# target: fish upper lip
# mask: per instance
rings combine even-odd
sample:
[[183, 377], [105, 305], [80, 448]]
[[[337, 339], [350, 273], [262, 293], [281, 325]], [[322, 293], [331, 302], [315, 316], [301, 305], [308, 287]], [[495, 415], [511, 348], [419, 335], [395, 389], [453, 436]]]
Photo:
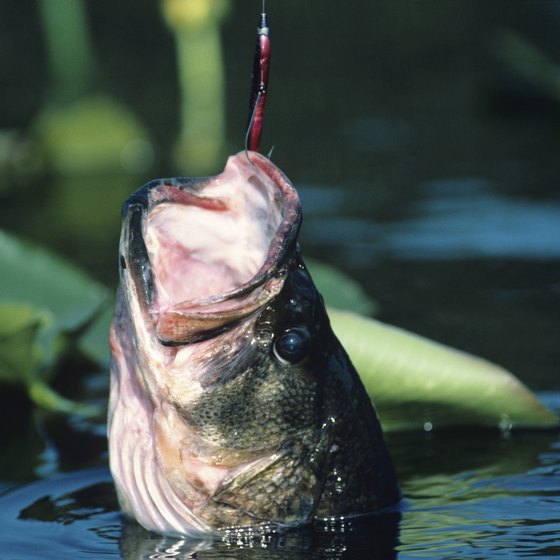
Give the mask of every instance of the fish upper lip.
[[[126, 271], [121, 270], [121, 274], [130, 276], [145, 319], [152, 322], [159, 340], [164, 344], [183, 344], [208, 338], [232, 325], [261, 308], [281, 290], [285, 274], [285, 266], [296, 243], [301, 223], [301, 210], [296, 190], [284, 174], [267, 158], [255, 152], [240, 152], [229, 159], [224, 172], [215, 176], [199, 178], [177, 178], [153, 180], [141, 187], [124, 202], [122, 212], [125, 225], [121, 242], [121, 254], [125, 257]], [[158, 292], [158, 288], [145, 238], [148, 214], [158, 205], [167, 202], [196, 206], [212, 211], [227, 211], [227, 206], [218, 198], [205, 197], [201, 194], [205, 186], [220, 179], [232, 163], [246, 173], [259, 176], [259, 172], [275, 185], [280, 195], [281, 220], [272, 237], [264, 261], [253, 277], [229, 291], [175, 303], [163, 310]]]

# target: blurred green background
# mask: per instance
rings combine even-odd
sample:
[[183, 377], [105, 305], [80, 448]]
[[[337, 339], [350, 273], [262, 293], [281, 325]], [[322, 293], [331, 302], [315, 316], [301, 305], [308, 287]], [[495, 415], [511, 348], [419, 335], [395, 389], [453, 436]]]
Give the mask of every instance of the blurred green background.
[[[268, 1], [273, 43], [271, 78], [262, 147], [296, 184], [302, 197], [305, 219], [301, 240], [306, 254], [333, 264], [355, 277], [378, 303], [379, 318], [500, 362], [536, 389], [558, 388], [560, 287], [560, 193], [558, 188], [560, 135], [560, 3], [541, 0], [402, 0], [302, 3]], [[95, 0], [3, 0], [0, 11], [0, 228], [52, 248], [113, 289], [117, 280], [116, 259], [122, 201], [136, 188], [155, 176], [214, 174], [223, 168], [227, 154], [242, 150], [259, 1], [141, 0], [132, 4]]]

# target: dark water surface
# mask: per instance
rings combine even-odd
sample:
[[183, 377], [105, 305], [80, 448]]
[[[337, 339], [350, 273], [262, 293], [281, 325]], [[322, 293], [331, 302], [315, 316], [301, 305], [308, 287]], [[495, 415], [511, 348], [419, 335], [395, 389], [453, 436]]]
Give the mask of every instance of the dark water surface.
[[[276, 146], [273, 158], [294, 182], [301, 194], [305, 218], [301, 242], [305, 254], [335, 264], [355, 277], [378, 303], [380, 319], [493, 360], [513, 371], [559, 414], [560, 408], [560, 91], [549, 84], [560, 79], [560, 3], [553, 1], [401, 0], [357, 1], [347, 5], [327, 0], [294, 6], [269, 2], [275, 40], [270, 95], [263, 144]], [[104, 424], [52, 417], [31, 410], [23, 396], [0, 391], [0, 557], [15, 560], [67, 558], [239, 558], [560, 558], [560, 439], [557, 433], [494, 433], [472, 430], [388, 435], [405, 497], [400, 513], [328, 524], [286, 534], [231, 534], [220, 543], [187, 543], [148, 534], [121, 519], [108, 473]], [[172, 43], [153, 2], [138, 2], [134, 12], [107, 2], [87, 3], [99, 64], [99, 84], [137, 113], [154, 136], [155, 165], [143, 175], [60, 177], [45, 171], [34, 177], [0, 173], [0, 227], [51, 246], [109, 285], [115, 285], [120, 204], [130, 191], [152, 177], [177, 173], [167, 158], [178, 130], [178, 99]], [[46, 69], [34, 2], [5, 1], [0, 9], [0, 46], [10, 53], [0, 59], [0, 72], [8, 86], [0, 89], [0, 131], [15, 131], [24, 138], [46, 95]], [[241, 150], [257, 3], [237, 1], [223, 31], [227, 86], [227, 142], [231, 152]], [[62, 379], [88, 400], [107, 393], [107, 372], [74, 372], [70, 363]], [[540, 52], [539, 64], [525, 52], [507, 50], [512, 33]]]
[[[523, 558], [558, 557], [560, 553], [560, 443], [557, 434], [500, 434], [456, 432], [433, 434], [399, 434], [388, 437], [399, 472], [405, 499], [399, 512], [344, 521], [337, 520], [284, 534], [253, 531], [227, 532], [220, 542], [198, 542], [162, 537], [148, 533], [134, 523], [122, 521], [107, 467], [78, 469], [53, 475], [36, 482], [13, 486], [0, 495], [0, 521], [2, 529], [2, 557], [14, 559], [96, 558], [154, 559], [186, 558], [193, 554], [198, 558], [401, 558]], [[542, 398], [560, 414], [559, 395], [543, 394]]]

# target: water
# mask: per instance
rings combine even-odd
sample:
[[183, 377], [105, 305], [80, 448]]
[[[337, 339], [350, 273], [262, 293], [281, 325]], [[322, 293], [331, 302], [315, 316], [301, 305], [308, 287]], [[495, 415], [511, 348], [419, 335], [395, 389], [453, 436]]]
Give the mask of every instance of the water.
[[[404, 514], [400, 529], [399, 558], [435, 557], [442, 558], [535, 558], [558, 555], [560, 551], [558, 506], [560, 497], [559, 462], [559, 443], [556, 437], [534, 435], [492, 440], [461, 434], [444, 441], [426, 443], [423, 457], [418, 461], [422, 466], [404, 482], [404, 490], [409, 502], [409, 508]], [[461, 461], [447, 459], [439, 469], [433, 469], [433, 461], [446, 455], [459, 457]], [[470, 455], [471, 461], [465, 460]]]
[[[400, 558], [524, 558], [557, 557], [560, 552], [560, 440], [557, 434], [537, 433], [501, 434], [469, 431], [447, 433], [395, 434], [388, 437], [405, 496], [399, 512], [344, 521], [337, 520], [289, 533], [230, 532], [217, 542], [190, 542], [151, 534], [120, 516], [109, 471], [106, 467], [84, 468], [56, 474], [35, 482], [13, 486], [0, 494], [0, 518], [3, 557], [13, 559], [97, 558], [152, 559], [186, 558], [195, 553], [197, 558]], [[560, 413], [560, 395], [547, 393], [541, 398]], [[76, 432], [66, 438], [71, 446], [83, 433]]]
[[[298, 17], [285, 7], [269, 3], [274, 42], [271, 88], [263, 144], [275, 146], [274, 159], [300, 189], [305, 217], [301, 243], [306, 254], [335, 264], [358, 279], [379, 305], [379, 318], [490, 359], [511, 369], [553, 409], [560, 414], [559, 346], [560, 282], [559, 100], [543, 75], [529, 76], [499, 53], [505, 31], [515, 31], [554, 62], [560, 63], [559, 10], [556, 1], [357, 1], [341, 10], [340, 3], [327, 0], [298, 6]], [[283, 535], [231, 535], [222, 543], [188, 543], [148, 534], [120, 517], [108, 471], [104, 423], [55, 418], [34, 411], [20, 394], [1, 388], [0, 403], [0, 557], [18, 560], [61, 558], [233, 558], [525, 558], [560, 557], [560, 440], [557, 433], [494, 433], [472, 430], [388, 435], [405, 499], [399, 513], [310, 528]], [[172, 44], [153, 3], [138, 2], [134, 14], [106, 3], [88, 3], [103, 86], [145, 120], [154, 139], [156, 164], [146, 175], [58, 177], [48, 173], [0, 175], [0, 226], [53, 247], [108, 284], [115, 285], [120, 203], [133, 188], [154, 176], [176, 173], [168, 158], [177, 130], [178, 99]], [[23, 139], [47, 92], [41, 37], [32, 2], [2, 3], [0, 35], [12, 56], [1, 57], [0, 70], [10, 87], [0, 88], [0, 129]], [[253, 4], [237, 2], [224, 28], [228, 119], [227, 142], [231, 152], [240, 150], [256, 19]], [[69, 363], [58, 387], [89, 399], [107, 393], [107, 374]]]

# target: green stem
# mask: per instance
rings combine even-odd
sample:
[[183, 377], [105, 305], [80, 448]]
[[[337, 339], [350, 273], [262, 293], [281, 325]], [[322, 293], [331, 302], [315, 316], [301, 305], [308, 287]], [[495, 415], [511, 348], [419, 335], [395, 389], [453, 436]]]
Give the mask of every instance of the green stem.
[[184, 169], [188, 169], [189, 173], [207, 172], [213, 169], [222, 156], [225, 133], [225, 114], [224, 73], [218, 22], [210, 21], [202, 25], [175, 31], [177, 50], [178, 68], [181, 93], [181, 128], [176, 153], [177, 163]]
[[34, 381], [29, 388], [29, 395], [32, 401], [38, 406], [43, 409], [66, 414], [77, 414], [86, 417], [99, 417], [102, 413], [102, 409], [94, 405], [79, 403], [68, 399], [62, 396], [45, 383], [41, 381]]
[[65, 103], [76, 100], [84, 94], [89, 86], [94, 64], [94, 57], [89, 36], [83, 0], [39, 0], [39, 7], [42, 18], [51, 75], [51, 97], [54, 102]]

